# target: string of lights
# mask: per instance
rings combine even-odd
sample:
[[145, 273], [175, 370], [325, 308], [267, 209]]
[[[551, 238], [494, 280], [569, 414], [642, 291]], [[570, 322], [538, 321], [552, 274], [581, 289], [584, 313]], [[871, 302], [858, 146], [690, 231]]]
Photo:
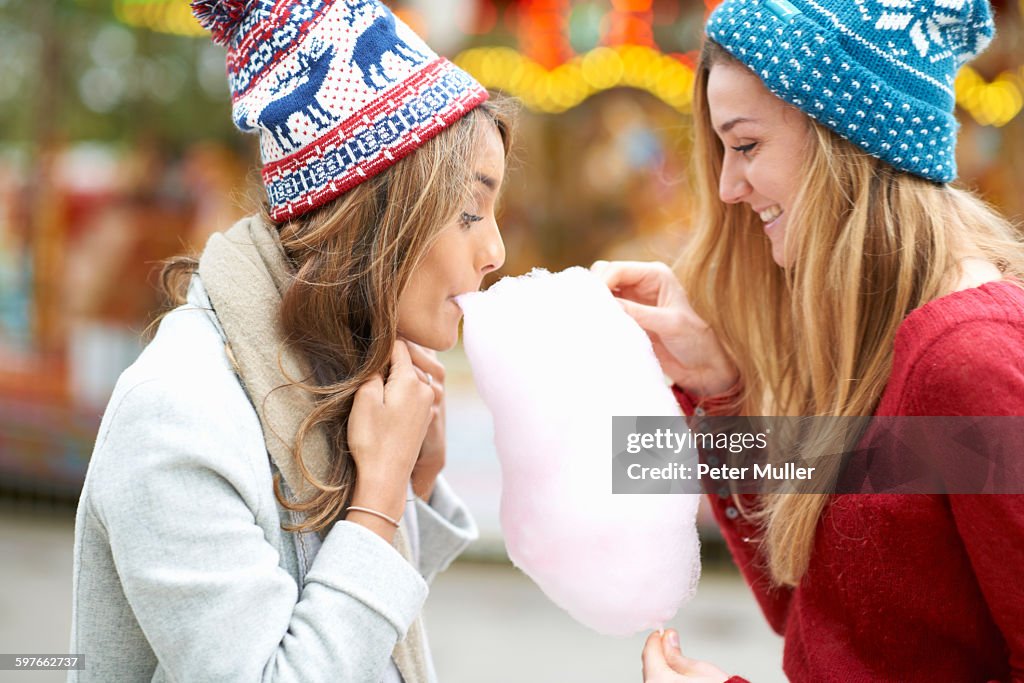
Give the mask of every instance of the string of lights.
[[598, 47], [550, 70], [544, 69], [541, 65], [514, 49], [505, 47], [474, 48], [460, 53], [454, 61], [469, 72], [484, 85], [513, 95], [533, 110], [549, 113], [563, 112], [576, 106], [595, 93], [618, 87], [629, 87], [647, 92], [682, 112], [688, 112], [691, 102], [694, 71], [677, 58], [647, 47], [631, 45], [622, 45], [614, 47]]
[[[694, 73], [681, 55], [662, 53], [655, 45], [651, 28], [653, 0], [613, 0], [601, 46], [580, 54], [574, 54], [566, 30], [571, 3], [567, 0], [523, 0], [519, 10], [519, 49], [508, 47], [477, 47], [460, 52], [453, 60], [488, 87], [501, 90], [519, 98], [527, 108], [551, 114], [571, 109], [598, 92], [621, 86], [645, 91], [681, 112], [689, 112]], [[956, 81], [956, 103], [981, 126], [1002, 127], [1018, 117], [1024, 107], [1024, 65], [1003, 71], [989, 82], [969, 65], [962, 69]], [[192, 17], [188, 2], [181, 0], [114, 0], [114, 15], [125, 24], [155, 31], [190, 36], [205, 36], [205, 32]], [[704, 0], [708, 12], [719, 0]]]

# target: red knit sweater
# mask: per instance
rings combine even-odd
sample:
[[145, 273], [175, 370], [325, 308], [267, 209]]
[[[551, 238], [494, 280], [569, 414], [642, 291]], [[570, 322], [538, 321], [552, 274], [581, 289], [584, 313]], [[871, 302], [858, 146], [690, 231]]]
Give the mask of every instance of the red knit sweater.
[[[783, 669], [792, 681], [929, 681], [1024, 681], [1024, 495], [834, 495], [821, 517], [808, 570], [796, 589], [773, 588], [751, 539], [757, 532], [735, 509], [730, 497], [712, 496], [712, 508], [729, 548], [772, 628], [785, 637]], [[1002, 280], [950, 294], [913, 311], [899, 327], [895, 341], [892, 373], [875, 415], [885, 416], [1024, 415], [1024, 291]], [[695, 398], [674, 388], [683, 411], [692, 416]], [[736, 675], [727, 683], [747, 683]]]

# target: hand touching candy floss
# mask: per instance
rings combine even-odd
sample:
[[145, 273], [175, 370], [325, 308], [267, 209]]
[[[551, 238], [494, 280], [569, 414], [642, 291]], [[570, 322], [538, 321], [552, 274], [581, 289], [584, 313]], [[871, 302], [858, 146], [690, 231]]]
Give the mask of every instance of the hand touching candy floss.
[[621, 308], [604, 284], [589, 271], [578, 267], [554, 274], [538, 269], [523, 277], [503, 279], [486, 291], [458, 297], [464, 312], [464, 344], [479, 392], [493, 415], [496, 446], [502, 470], [501, 523], [510, 559], [539, 585], [549, 598], [582, 623], [605, 635], [623, 636], [663, 626], [695, 592], [700, 573], [699, 546], [696, 527], [697, 495], [612, 495], [612, 415], [680, 415], [679, 407], [666, 384], [647, 335]]

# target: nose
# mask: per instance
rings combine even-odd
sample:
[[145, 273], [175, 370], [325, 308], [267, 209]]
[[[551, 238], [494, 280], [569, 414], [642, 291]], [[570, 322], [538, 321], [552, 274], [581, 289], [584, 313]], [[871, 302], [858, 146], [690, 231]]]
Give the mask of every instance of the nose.
[[740, 202], [749, 193], [751, 189], [739, 162], [730, 159], [731, 155], [727, 152], [723, 159], [719, 185], [719, 196], [723, 203], [732, 204]]
[[491, 229], [486, 231], [482, 237], [482, 243], [478, 252], [480, 265], [479, 269], [482, 275], [485, 275], [501, 268], [505, 261], [506, 254], [504, 244], [496, 221], [491, 221]]

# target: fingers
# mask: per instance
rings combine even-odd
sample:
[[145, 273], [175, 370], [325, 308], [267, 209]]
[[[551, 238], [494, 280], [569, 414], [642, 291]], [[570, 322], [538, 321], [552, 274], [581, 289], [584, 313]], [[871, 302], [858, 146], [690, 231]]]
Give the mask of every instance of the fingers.
[[591, 272], [603, 280], [608, 287], [614, 291], [625, 285], [634, 284], [641, 279], [641, 270], [636, 267], [639, 263], [622, 261], [612, 262], [600, 260], [594, 262], [590, 268]]
[[656, 631], [649, 634], [641, 655], [644, 680], [647, 681], [671, 671], [665, 658], [663, 649], [662, 636]]
[[437, 358], [436, 352], [408, 340], [403, 340], [409, 352], [411, 362], [420, 380], [430, 386], [434, 393], [434, 405], [439, 404], [443, 400], [444, 394], [445, 367]]
[[615, 261], [616, 262], [596, 261], [591, 267], [591, 272], [598, 276], [614, 292], [621, 290], [642, 289], [648, 294], [657, 292], [660, 283], [668, 279], [675, 279], [670, 267], [661, 262]]
[[681, 653], [678, 633], [672, 629], [667, 629], [663, 635], [655, 631], [649, 636], [643, 654], [645, 681], [699, 681], [707, 683], [723, 683], [729, 679], [729, 675], [709, 662], [688, 658]]
[[428, 377], [431, 381], [430, 386], [433, 391], [433, 399], [432, 403], [435, 410], [437, 409], [444, 397], [444, 389], [442, 384], [432, 378]]
[[429, 370], [422, 368], [413, 362], [413, 344], [398, 338], [393, 344], [391, 359], [391, 366], [389, 374], [389, 384], [391, 379], [406, 376], [418, 378], [421, 382], [428, 385], [432, 384], [432, 376]]
[[412, 363], [409, 347], [404, 340], [396, 339], [392, 348], [391, 365], [383, 393], [384, 403], [389, 405], [392, 401], [403, 402], [410, 396], [416, 395], [419, 402], [429, 401], [428, 405], [433, 403], [435, 396], [431, 386], [434, 382], [428, 373], [418, 368]]
[[693, 668], [697, 662], [686, 657], [681, 653], [678, 633], [672, 629], [668, 629], [661, 638], [663, 655], [665, 659], [667, 666], [677, 673], [684, 674], [694, 673]]
[[398, 368], [403, 368], [408, 365], [411, 365], [411, 359], [409, 349], [404, 340], [396, 339], [392, 348], [391, 358], [392, 372]]
[[404, 340], [410, 355], [411, 362], [425, 373], [429, 374], [436, 381], [443, 383], [445, 376], [445, 369], [443, 364], [438, 360], [436, 352], [408, 340]]
[[427, 384], [432, 384], [432, 376], [418, 367], [413, 364], [412, 369], [415, 375], [423, 382]]
[[383, 403], [384, 387], [384, 381], [381, 373], [375, 373], [359, 386], [355, 395], [357, 399], [361, 396], [366, 400], [381, 404]]
[[420, 381], [430, 387], [433, 393], [433, 404], [436, 406], [443, 398], [444, 394], [443, 386], [430, 372], [425, 372], [418, 367], [413, 366], [413, 370]]
[[658, 332], [662, 331], [665, 325], [665, 312], [657, 307], [640, 304], [624, 298], [615, 298], [629, 316], [630, 315], [644, 331], [657, 334]]

